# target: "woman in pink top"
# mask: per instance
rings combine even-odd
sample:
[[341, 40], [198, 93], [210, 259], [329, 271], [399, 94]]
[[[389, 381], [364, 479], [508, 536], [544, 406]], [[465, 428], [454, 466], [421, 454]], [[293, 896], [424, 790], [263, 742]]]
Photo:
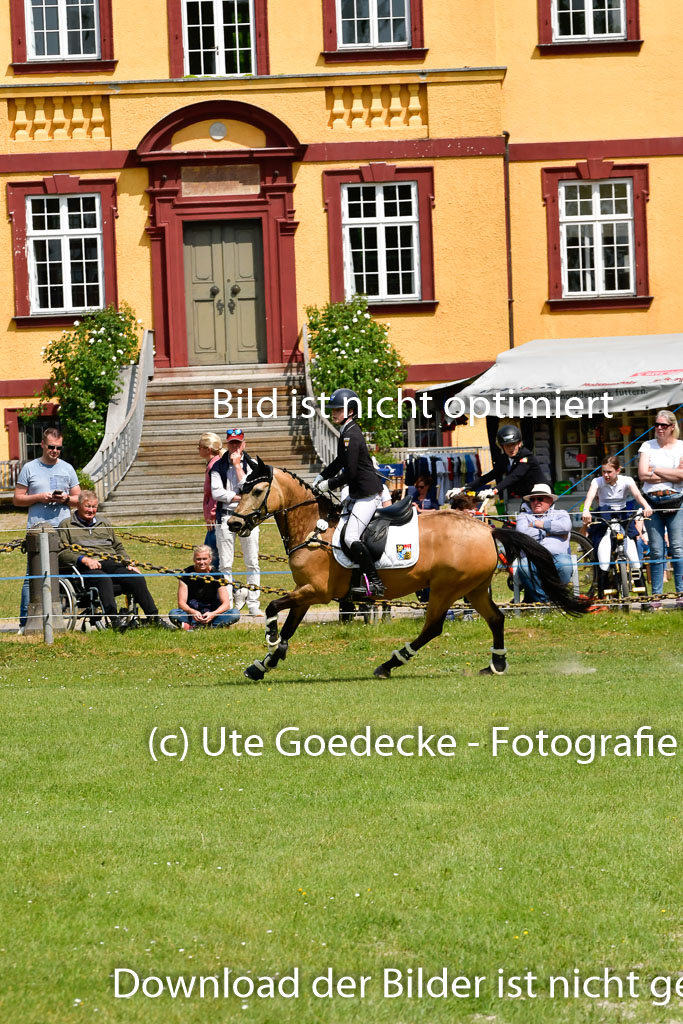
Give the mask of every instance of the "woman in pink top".
[[207, 462], [207, 466], [204, 481], [203, 511], [207, 529], [204, 544], [211, 548], [212, 554], [212, 567], [214, 571], [218, 569], [218, 557], [215, 534], [215, 517], [216, 503], [211, 494], [210, 475], [213, 464], [225, 453], [222, 444], [222, 440], [216, 433], [206, 432], [201, 435], [198, 442], [198, 450], [200, 457]]

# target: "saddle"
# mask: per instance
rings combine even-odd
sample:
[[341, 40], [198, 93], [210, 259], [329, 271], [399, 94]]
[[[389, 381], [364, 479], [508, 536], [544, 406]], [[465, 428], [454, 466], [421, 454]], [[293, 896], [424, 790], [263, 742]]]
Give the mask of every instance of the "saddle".
[[[412, 497], [408, 496], [397, 503], [377, 510], [363, 534], [362, 539], [379, 569], [392, 568], [405, 568], [415, 563], [419, 554], [417, 510], [412, 506]], [[333, 549], [336, 560], [347, 568], [355, 565], [345, 541], [345, 534], [348, 516], [343, 516], [337, 528], [333, 540]]]

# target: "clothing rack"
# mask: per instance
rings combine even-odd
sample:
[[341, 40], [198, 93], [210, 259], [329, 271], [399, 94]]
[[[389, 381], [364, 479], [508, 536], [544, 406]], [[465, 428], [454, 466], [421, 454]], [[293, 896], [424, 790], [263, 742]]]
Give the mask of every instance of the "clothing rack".
[[[392, 458], [404, 462], [404, 483], [410, 484], [414, 461], [425, 460], [430, 464], [427, 471], [434, 479], [440, 504], [445, 502], [445, 493], [451, 486], [460, 486], [491, 469], [490, 448], [482, 446], [432, 446], [428, 447], [407, 447], [392, 449]], [[436, 471], [431, 467], [434, 460], [438, 461]], [[420, 467], [419, 473], [426, 471]]]

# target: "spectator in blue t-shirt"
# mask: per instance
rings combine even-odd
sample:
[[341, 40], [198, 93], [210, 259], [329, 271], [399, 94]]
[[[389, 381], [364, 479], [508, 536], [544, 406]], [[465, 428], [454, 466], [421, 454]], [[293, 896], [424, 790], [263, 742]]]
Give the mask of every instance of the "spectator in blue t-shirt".
[[[56, 529], [61, 521], [70, 516], [72, 508], [77, 506], [80, 489], [75, 469], [59, 457], [64, 443], [58, 428], [50, 427], [44, 431], [41, 443], [42, 453], [41, 457], [25, 464], [20, 471], [13, 497], [14, 506], [28, 508], [27, 530], [46, 522]], [[27, 559], [27, 574], [22, 588], [20, 612], [20, 633], [25, 629], [29, 602], [29, 567]]]

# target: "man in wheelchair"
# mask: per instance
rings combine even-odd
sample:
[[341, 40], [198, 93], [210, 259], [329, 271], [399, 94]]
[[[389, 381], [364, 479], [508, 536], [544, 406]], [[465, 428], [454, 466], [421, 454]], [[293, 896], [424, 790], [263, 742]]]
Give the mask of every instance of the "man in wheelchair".
[[[97, 517], [98, 499], [94, 491], [84, 490], [79, 495], [77, 507], [69, 518], [63, 520], [58, 529], [60, 537], [59, 561], [61, 569], [69, 572], [76, 568], [88, 586], [94, 586], [98, 593], [102, 607], [111, 624], [115, 628], [124, 624], [120, 619], [115, 597], [114, 578], [120, 591], [131, 594], [146, 616], [145, 622], [166, 629], [174, 628], [169, 622], [159, 617], [159, 612], [143, 577], [130, 559], [108, 520]], [[86, 549], [86, 552], [74, 550], [72, 546]]]

